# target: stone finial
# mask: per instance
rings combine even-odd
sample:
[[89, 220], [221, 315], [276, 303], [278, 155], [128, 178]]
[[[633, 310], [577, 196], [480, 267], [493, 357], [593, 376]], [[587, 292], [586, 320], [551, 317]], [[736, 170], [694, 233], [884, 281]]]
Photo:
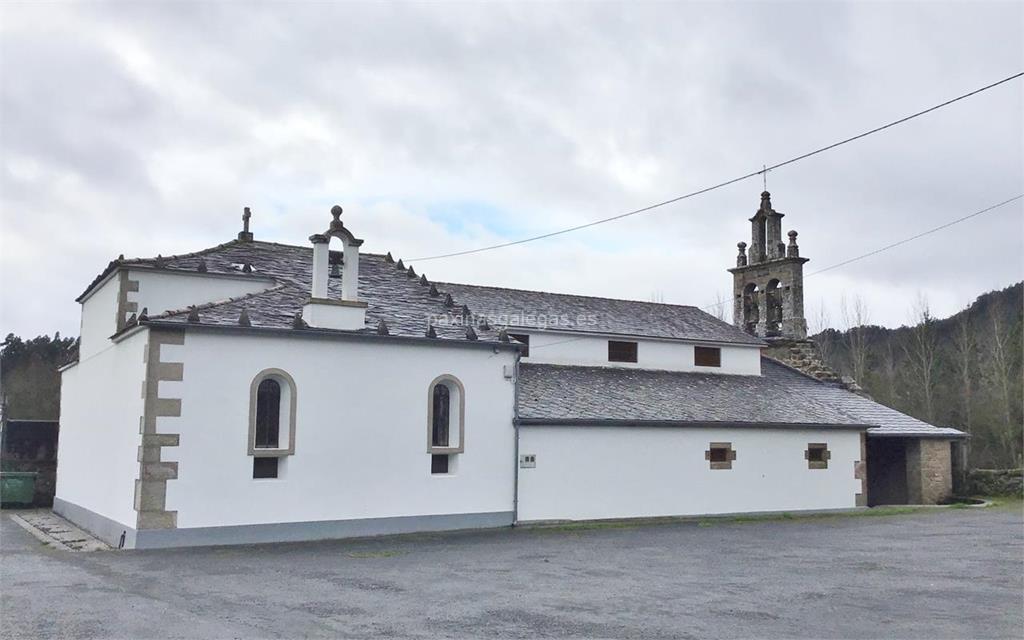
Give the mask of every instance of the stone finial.
[[392, 255], [389, 250], [386, 255], [385, 258], [385, 262], [388, 264], [393, 264], [395, 261]]
[[429, 291], [429, 295], [433, 297], [439, 297], [440, 293], [435, 284], [431, 284], [430, 287]]
[[510, 339], [508, 333], [506, 329], [501, 329], [498, 333], [498, 338], [499, 342], [506, 343], [510, 343]]
[[250, 230], [250, 219], [252, 215], [249, 207], [244, 207], [242, 216], [243, 226], [243, 230], [237, 234], [238, 241], [245, 242], [253, 242], [253, 235]]
[[161, 254], [158, 254], [156, 258], [154, 260], [154, 266], [158, 268], [162, 268], [165, 267], [165, 263], [164, 259]]
[[410, 265], [407, 270], [407, 276], [410, 278], [416, 278], [416, 274], [412, 266]]
[[478, 336], [471, 325], [467, 325], [465, 335], [466, 340], [474, 341], [478, 340]]
[[799, 257], [799, 248], [797, 244], [797, 238], [798, 234], [795, 230], [788, 231], [789, 243], [786, 249], [786, 257], [791, 258]]
[[192, 323], [200, 323], [200, 315], [198, 309], [194, 306], [189, 307], [189, 312], [187, 316], [187, 322]]
[[468, 306], [464, 304], [461, 308], [460, 310], [460, 314], [464, 317], [468, 317], [471, 315], [471, 311]]
[[139, 314], [138, 321], [143, 322], [148, 321], [149, 317], [148, 316], [148, 307], [143, 307]]
[[433, 325], [428, 324], [427, 328], [425, 332], [425, 337], [430, 338], [437, 338], [437, 334]]
[[772, 209], [770, 197], [771, 194], [766, 190], [761, 193], [761, 211], [768, 212]]
[[736, 263], [737, 267], [742, 267], [747, 265], [747, 258], [746, 251], [747, 243], [740, 241], [742, 242], [737, 243], [738, 250], [738, 254]]
[[125, 256], [122, 252], [122, 254], [119, 254], [118, 258], [115, 260], [118, 262], [124, 262], [125, 260]]
[[448, 307], [452, 307], [454, 305], [454, 301], [450, 294], [446, 293], [444, 297], [444, 306]]
[[376, 331], [377, 335], [385, 336], [390, 335], [389, 329], [384, 319], [380, 319], [377, 326]]
[[397, 270], [402, 271], [406, 270], [402, 259], [401, 258], [397, 261], [396, 266]]
[[343, 208], [338, 205], [334, 205], [331, 209], [331, 214], [333, 218], [330, 224], [330, 231], [339, 230], [343, 228], [343, 224], [340, 218], [343, 212]]
[[426, 274], [422, 274], [419, 280], [419, 284], [422, 286], [427, 286], [430, 284], [428, 280], [425, 275]]
[[301, 311], [300, 312], [296, 312], [293, 318], [292, 325], [292, 329], [304, 329], [308, 328], [308, 325], [303, 318]]
[[197, 266], [197, 271], [201, 273], [205, 273], [208, 271], [208, 267], [205, 258], [201, 258]]
[[137, 324], [138, 323], [138, 319], [136, 313], [132, 313], [127, 320], [126, 325], [127, 326], [132, 326]]
[[253, 271], [252, 265], [248, 262], [243, 263], [242, 273], [252, 273]]
[[251, 322], [249, 316], [245, 307], [243, 308], [238, 319], [238, 325], [245, 327], [252, 327]]

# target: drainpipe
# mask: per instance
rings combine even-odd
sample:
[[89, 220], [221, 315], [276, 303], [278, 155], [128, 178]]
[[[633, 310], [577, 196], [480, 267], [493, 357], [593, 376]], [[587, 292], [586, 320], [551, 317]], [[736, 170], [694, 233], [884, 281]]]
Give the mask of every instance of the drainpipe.
[[514, 464], [513, 468], [514, 474], [513, 513], [513, 528], [518, 524], [518, 511], [519, 447], [518, 399], [519, 383], [519, 366], [521, 357], [521, 353], [518, 348], [516, 352], [514, 366], [514, 376], [513, 380], [514, 390], [513, 422], [514, 430]]

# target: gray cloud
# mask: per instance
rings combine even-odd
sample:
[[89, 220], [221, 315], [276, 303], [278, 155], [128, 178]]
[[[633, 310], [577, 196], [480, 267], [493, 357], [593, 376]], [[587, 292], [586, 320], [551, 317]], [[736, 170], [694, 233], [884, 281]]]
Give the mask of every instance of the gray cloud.
[[[76, 294], [113, 256], [184, 252], [233, 238], [242, 205], [253, 206], [257, 236], [301, 244], [337, 200], [369, 249], [419, 257], [493, 243], [619, 213], [753, 170], [906, 114], [1020, 69], [1023, 7], [1012, 3], [930, 4], [436, 4], [47, 3], [3, 5], [0, 48], [2, 151], [2, 330], [77, 333]], [[1024, 99], [1019, 82], [770, 175], [769, 188], [815, 270], [1021, 192]], [[659, 293], [666, 301], [704, 305], [730, 290], [728, 273], [762, 186], [753, 180], [655, 212], [535, 244], [416, 266], [436, 278], [644, 299]], [[951, 313], [981, 292], [1021, 278], [1024, 244], [1019, 204], [896, 250], [808, 280], [808, 307], [824, 304], [836, 319], [841, 295], [863, 294], [878, 322], [899, 325], [918, 290], [929, 295], [937, 314]], [[454, 206], [464, 221], [457, 226], [444, 213]]]

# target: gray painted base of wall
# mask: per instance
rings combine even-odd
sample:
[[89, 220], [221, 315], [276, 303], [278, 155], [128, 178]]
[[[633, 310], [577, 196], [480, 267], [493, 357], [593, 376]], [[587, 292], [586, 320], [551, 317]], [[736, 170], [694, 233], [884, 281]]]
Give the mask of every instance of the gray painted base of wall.
[[647, 516], [592, 519], [562, 519], [522, 520], [515, 523], [517, 527], [528, 528], [580, 524], [634, 523], [639, 524], [652, 523], [692, 522], [715, 519], [727, 519], [741, 517], [763, 517], [767, 518], [785, 516], [790, 516], [797, 518], [804, 516], [827, 515], [839, 515], [867, 511], [870, 507], [847, 507], [843, 508], [820, 509], [759, 511], [657, 516]]
[[125, 536], [124, 548], [134, 548], [136, 539], [136, 529], [101, 515], [85, 508], [55, 496], [52, 511], [92, 534], [114, 548], [118, 548], [122, 532]]
[[317, 521], [189, 528], [135, 530], [78, 505], [55, 497], [53, 511], [117, 549], [122, 532], [126, 534], [124, 548], [147, 549], [199, 546], [293, 542], [430, 532], [507, 527], [513, 525], [513, 512], [496, 512], [393, 517], [327, 521]]
[[328, 521], [317, 521], [189, 528], [141, 530], [136, 533], [135, 548], [144, 549], [196, 546], [205, 546], [308, 541], [414, 533], [507, 527], [513, 524], [513, 512], [499, 512], [413, 516]]

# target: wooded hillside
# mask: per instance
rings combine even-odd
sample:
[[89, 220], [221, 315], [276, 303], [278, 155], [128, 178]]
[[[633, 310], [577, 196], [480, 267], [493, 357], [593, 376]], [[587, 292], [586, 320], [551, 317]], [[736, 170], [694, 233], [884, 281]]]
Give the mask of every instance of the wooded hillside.
[[6, 403], [6, 414], [8, 418], [25, 419], [59, 419], [60, 399], [60, 377], [57, 368], [77, 357], [78, 342], [73, 338], [63, 338], [57, 333], [53, 337], [41, 336], [28, 340], [9, 334], [4, 340], [0, 354], [0, 396]]
[[853, 378], [878, 401], [933, 424], [958, 428], [971, 434], [970, 466], [985, 468], [1020, 467], [1024, 417], [1022, 413], [1022, 351], [1024, 347], [1024, 286], [1020, 282], [1003, 290], [986, 293], [961, 312], [943, 320], [932, 317], [925, 300], [919, 299], [907, 305], [912, 322], [895, 330], [870, 324], [870, 310], [860, 299], [846, 300], [843, 315], [844, 332], [830, 328], [814, 336], [827, 363], [834, 369]]

